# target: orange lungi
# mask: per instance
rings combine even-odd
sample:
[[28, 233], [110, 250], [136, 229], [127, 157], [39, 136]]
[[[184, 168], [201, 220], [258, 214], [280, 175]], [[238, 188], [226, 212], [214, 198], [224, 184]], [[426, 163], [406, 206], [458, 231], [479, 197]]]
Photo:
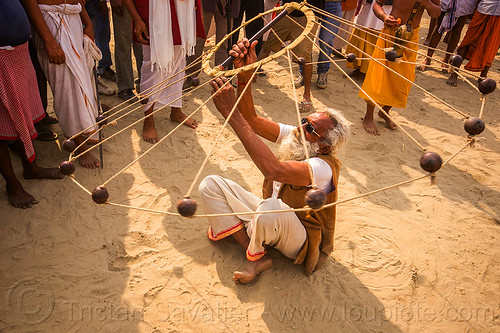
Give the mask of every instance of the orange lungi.
[[460, 49], [466, 48], [465, 58], [470, 60], [464, 68], [471, 71], [481, 71], [486, 67], [491, 67], [494, 58], [500, 46], [500, 16], [485, 15], [476, 10], [463, 40], [458, 49], [458, 53], [461, 54]]

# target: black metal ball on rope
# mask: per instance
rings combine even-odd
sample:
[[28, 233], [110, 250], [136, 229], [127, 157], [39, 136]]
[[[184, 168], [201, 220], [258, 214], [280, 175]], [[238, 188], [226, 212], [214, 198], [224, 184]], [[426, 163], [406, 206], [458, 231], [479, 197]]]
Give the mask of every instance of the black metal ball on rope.
[[326, 195], [322, 190], [318, 189], [312, 189], [306, 192], [305, 201], [308, 206], [315, 210], [321, 208], [324, 204], [326, 200]]
[[485, 128], [485, 123], [480, 118], [474, 117], [469, 117], [464, 123], [464, 128], [467, 133], [472, 136], [478, 135], [479, 134], [483, 132]]
[[69, 161], [64, 161], [59, 165], [59, 169], [62, 174], [68, 176], [74, 173], [75, 169], [75, 166], [73, 162]]
[[351, 63], [355, 62], [357, 57], [356, 56], [354, 53], [350, 53], [348, 54], [347, 54], [346, 58], [347, 62]]
[[97, 122], [99, 126], [106, 125], [108, 121], [106, 116], [105, 116], [102, 114], [101, 114], [97, 116], [96, 121]]
[[197, 207], [197, 204], [195, 200], [190, 197], [183, 197], [185, 198], [179, 200], [177, 203], [177, 209], [179, 214], [184, 217], [190, 217], [194, 215], [196, 211]]
[[74, 140], [70, 139], [67, 139], [63, 141], [63, 145], [62, 145], [64, 150], [68, 152], [73, 152], [75, 150], [76, 146], [76, 144]]
[[109, 198], [109, 194], [107, 189], [105, 187], [99, 186], [92, 191], [92, 198], [94, 202], [98, 204], [102, 204], [106, 203], [107, 199]]
[[306, 61], [304, 57], [299, 57], [297, 60], [297, 61], [300, 66], [304, 66], [306, 63]]
[[449, 60], [449, 62], [452, 66], [456, 67], [460, 67], [463, 61], [463, 59], [460, 55], [456, 54], [452, 56], [451, 56]]
[[442, 159], [439, 154], [438, 154], [434, 152], [426, 152], [421, 156], [420, 161], [420, 165], [422, 168], [424, 170], [431, 173], [438, 171], [441, 167], [443, 162]]
[[480, 92], [485, 95], [490, 93], [493, 92], [496, 88], [496, 81], [490, 78], [486, 78], [480, 82], [478, 87]]
[[393, 62], [398, 58], [398, 56], [397, 52], [393, 49], [389, 50], [390, 51], [385, 52], [385, 56], [386, 60]]

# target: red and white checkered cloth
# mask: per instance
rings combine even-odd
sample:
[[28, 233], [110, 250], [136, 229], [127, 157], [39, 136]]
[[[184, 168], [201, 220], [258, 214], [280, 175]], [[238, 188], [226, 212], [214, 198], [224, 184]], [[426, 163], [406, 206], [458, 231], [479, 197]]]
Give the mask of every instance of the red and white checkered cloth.
[[35, 158], [35, 151], [31, 140], [37, 137], [37, 133], [33, 124], [41, 119], [45, 116], [38, 89], [35, 72], [29, 56], [28, 46], [28, 42], [10, 50], [0, 49], [0, 140], [21, 140], [24, 146], [27, 158], [31, 163]]

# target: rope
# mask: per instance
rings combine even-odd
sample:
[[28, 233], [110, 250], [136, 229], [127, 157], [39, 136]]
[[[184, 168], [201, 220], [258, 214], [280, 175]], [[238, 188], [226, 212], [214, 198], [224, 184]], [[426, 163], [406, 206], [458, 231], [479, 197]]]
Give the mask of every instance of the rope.
[[[363, 26], [340, 17], [332, 14], [319, 8], [309, 4], [310, 8], [314, 11], [319, 13], [325, 16], [332, 18], [345, 24], [363, 31], [373, 36], [376, 36], [386, 41], [391, 42], [394, 40], [398, 40], [406, 43], [407, 44], [417, 45], [417, 46], [452, 55], [453, 53], [448, 52], [437, 48], [433, 48], [426, 45], [417, 43], [400, 38], [383, 32], [375, 33], [367, 28]], [[423, 53], [417, 52], [416, 53], [426, 58], [432, 59], [440, 63], [452, 67], [450, 68], [460, 69], [452, 65], [444, 62], [438, 59], [435, 59]], [[477, 74], [464, 69], [460, 70], [476, 78], [481, 77]], [[339, 26], [339, 29], [345, 32], [349, 32], [349, 31]], [[393, 40], [388, 39], [381, 37], [383, 35], [392, 38]], [[403, 48], [410, 49], [403, 45], [399, 45]], [[323, 18], [319, 18], [321, 21], [326, 22]], [[371, 45], [375, 46], [375, 44], [368, 42]]]
[[[468, 117], [468, 115], [452, 106], [420, 86], [414, 82], [413, 82], [391, 68], [387, 66], [381, 62], [359, 48], [353, 45], [348, 41], [337, 34], [332, 32], [332, 31], [325, 27], [321, 27], [334, 35], [339, 38], [343, 41], [348, 43], [356, 49], [365, 55], [366, 55], [372, 60], [376, 62], [382, 66], [386, 68], [406, 81], [410, 83], [421, 90], [425, 93], [432, 97], [459, 114], [466, 118]], [[294, 23], [300, 26], [295, 20], [291, 19]], [[313, 42], [311, 38], [308, 35], [307, 37]], [[334, 48], [328, 45], [332, 49]], [[413, 49], [412, 52], [416, 52]]]
[[90, 195], [93, 194], [82, 185], [72, 176], [68, 177], [78, 186], [82, 189], [88, 194]]
[[486, 100], [486, 96], [483, 94], [482, 93], [480, 100], [481, 98], [481, 103], [480, 112], [478, 118], [481, 118], [483, 114], [484, 109]]
[[[82, 155], [94, 149], [103, 144], [107, 141], [119, 134], [138, 123], [142, 121], [146, 118], [153, 115], [158, 112], [164, 109], [176, 101], [182, 98], [191, 94], [195, 91], [208, 84], [209, 84], [209, 80], [203, 84], [190, 91], [186, 94], [179, 97], [175, 99], [169, 103], [145, 116], [141, 118], [113, 134], [105, 139], [99, 142], [85, 151], [74, 157], [73, 156], [71, 160], [75, 160]], [[157, 100], [160, 100], [172, 96], [179, 93], [175, 93], [160, 99]]]
[[[361, 86], [360, 86], [336, 63], [332, 63], [357, 87], [357, 88], [361, 90], [380, 111], [387, 117], [396, 124], [397, 124], [400, 129], [418, 146], [424, 151], [426, 151], [426, 148], [422, 145], [410, 134], [394, 121], [394, 119], [390, 117], [390, 116], [376, 101], [363, 90]], [[319, 49], [320, 51], [331, 60], [333, 59], [320, 48]], [[311, 42], [313, 42], [311, 38], [307, 36]], [[364, 51], [359, 50], [362, 52]]]
[[191, 117], [207, 103], [213, 97], [211, 96], [203, 103], [188, 116], [173, 129], [167, 134], [143, 153], [114, 175], [104, 182], [101, 186], [105, 186], [106, 185], [112, 180], [125, 171], [132, 165], [147, 154], [167, 138], [181, 126]]
[[[212, 153], [214, 148], [218, 141], [223, 131], [229, 122], [230, 119], [237, 108], [240, 101], [243, 96], [248, 88], [252, 84], [246, 84], [242, 92], [238, 97], [231, 111], [225, 120], [223, 125], [215, 139], [210, 149], [205, 158], [187, 192], [185, 198], [190, 196], [195, 184], [198, 180]], [[257, 71], [254, 71], [249, 81], [250, 82], [252, 81]], [[230, 83], [229, 79], [223, 86], [223, 87]], [[231, 79], [234, 78], [235, 74]], [[212, 98], [212, 94], [210, 98]]]
[[[306, 159], [307, 161], [309, 158], [309, 154], [306, 143], [306, 139], [303, 126], [301, 126], [301, 117], [299, 108], [298, 103], [297, 91], [295, 87], [294, 80], [293, 71], [291, 65], [292, 62], [289, 49], [287, 52], [287, 57], [288, 61], [290, 78], [294, 96], [295, 105], [296, 109], [297, 119], [299, 126], [298, 126], [301, 136], [301, 141], [304, 148]], [[317, 185], [312, 169], [308, 163], [308, 169], [312, 187], [317, 189]]]

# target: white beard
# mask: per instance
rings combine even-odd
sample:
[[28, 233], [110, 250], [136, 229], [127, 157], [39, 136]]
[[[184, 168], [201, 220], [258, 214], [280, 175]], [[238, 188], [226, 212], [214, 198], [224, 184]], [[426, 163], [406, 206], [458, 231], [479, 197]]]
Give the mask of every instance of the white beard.
[[309, 157], [313, 157], [318, 156], [319, 152], [319, 143], [312, 143], [305, 139], [305, 150], [303, 144], [301, 140], [299, 140], [300, 134], [297, 129], [294, 129], [287, 137], [283, 139], [279, 147], [277, 156], [279, 160], [284, 161], [291, 160], [298, 161], [302, 161], [306, 159], [306, 155], [305, 151], [307, 150]]

